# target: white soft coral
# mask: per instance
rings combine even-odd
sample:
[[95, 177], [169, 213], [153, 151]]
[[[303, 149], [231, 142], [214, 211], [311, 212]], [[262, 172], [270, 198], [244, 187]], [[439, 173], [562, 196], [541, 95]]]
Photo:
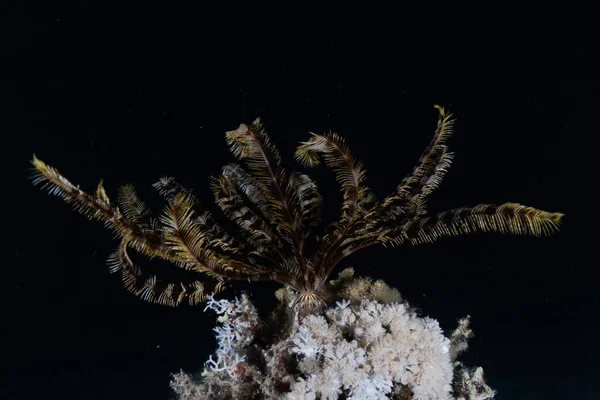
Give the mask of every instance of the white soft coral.
[[174, 374], [171, 385], [181, 400], [215, 400], [233, 398], [242, 400], [271, 399], [333, 400], [339, 398], [373, 400], [392, 398], [416, 400], [483, 400], [492, 398], [495, 392], [484, 382], [482, 368], [470, 369], [457, 360], [457, 355], [467, 348], [467, 340], [472, 336], [468, 316], [459, 321], [459, 326], [446, 339], [437, 321], [427, 317], [419, 318], [401, 299], [399, 294], [382, 283], [372, 283], [366, 278], [352, 280], [352, 274], [342, 270], [339, 279], [331, 283], [331, 296], [341, 300], [322, 315], [307, 315], [297, 326], [288, 305], [292, 304], [296, 294], [288, 289], [278, 291], [279, 307], [273, 314], [269, 324], [262, 324], [256, 311], [246, 295], [234, 301], [209, 299], [206, 308], [217, 312], [219, 324], [215, 329], [219, 346], [215, 354], [208, 360], [200, 382], [183, 373]]
[[382, 304], [372, 300], [363, 300], [359, 303], [338, 302], [336, 306], [326, 312], [328, 320], [321, 316], [307, 316], [294, 336], [292, 350], [300, 359], [299, 367], [305, 378], [299, 377], [288, 394], [287, 399], [306, 399], [319, 397], [323, 399], [335, 399], [344, 391], [350, 399], [385, 399], [392, 389], [394, 383], [408, 386], [414, 394], [414, 399], [451, 399], [452, 364], [449, 352], [450, 341], [442, 333], [437, 321], [429, 318], [420, 318], [408, 311], [404, 305], [399, 303]]

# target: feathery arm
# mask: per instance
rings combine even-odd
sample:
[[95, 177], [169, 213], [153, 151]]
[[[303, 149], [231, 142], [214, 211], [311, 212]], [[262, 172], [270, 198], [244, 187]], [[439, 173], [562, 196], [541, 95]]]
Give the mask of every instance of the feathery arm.
[[377, 227], [383, 222], [391, 221], [398, 217], [413, 216], [426, 213], [425, 198], [439, 186], [451, 164], [453, 155], [448, 149], [446, 141], [453, 132], [454, 120], [451, 113], [447, 113], [443, 107], [436, 105], [439, 115], [437, 127], [433, 138], [421, 156], [413, 170], [408, 176], [404, 178], [393, 193], [382, 201], [383, 202], [365, 217], [372, 220]]
[[208, 287], [201, 280], [195, 280], [191, 282], [165, 282], [158, 279], [156, 275], [144, 272], [141, 268], [133, 263], [127, 252], [127, 247], [129, 242], [128, 238], [124, 238], [119, 246], [118, 250], [110, 256], [108, 261], [111, 273], [122, 272], [123, 286], [131, 293], [145, 301], [157, 304], [175, 307], [180, 305], [184, 300], [188, 301], [191, 306], [196, 305], [202, 302], [206, 299], [208, 293], [213, 295], [219, 293], [224, 287], [226, 280], [222, 278], [218, 277], [216, 283], [210, 282]]
[[112, 205], [101, 182], [98, 186], [95, 195], [91, 195], [83, 191], [71, 183], [54, 168], [46, 164], [33, 155], [32, 163], [35, 169], [32, 177], [34, 185], [40, 185], [51, 194], [61, 198], [65, 202], [73, 205], [74, 209], [89, 218], [103, 223], [121, 237], [129, 237], [129, 246], [150, 257], [158, 257], [172, 261], [172, 256], [162, 236], [157, 232], [139, 224], [135, 221], [122, 214], [118, 207]]
[[263, 191], [265, 198], [269, 201], [268, 216], [269, 222], [277, 228], [278, 232], [299, 250], [299, 224], [291, 208], [292, 204], [285, 191], [288, 177], [286, 171], [280, 166], [281, 158], [277, 149], [271, 142], [258, 118], [250, 126], [243, 124], [236, 130], [226, 132], [226, 141], [231, 146], [231, 150], [238, 159], [243, 160], [248, 168], [248, 172], [255, 178], [259, 188]]
[[195, 222], [201, 226], [206, 235], [209, 240], [209, 246], [235, 254], [244, 254], [246, 250], [244, 243], [240, 242], [226, 232], [218, 223], [214, 221], [210, 212], [199, 208], [198, 202], [189, 189], [184, 188], [171, 177], [163, 177], [156, 183], [152, 185], [171, 205], [179, 195], [185, 196], [190, 204], [190, 208], [194, 213]]
[[408, 239], [412, 244], [429, 243], [433, 242], [442, 236], [451, 236], [479, 232], [495, 232], [539, 236], [548, 235], [558, 230], [563, 214], [548, 212], [534, 208], [513, 203], [506, 203], [501, 205], [487, 204], [482, 204], [472, 207], [466, 207], [449, 210], [433, 215], [413, 219], [403, 224], [390, 228], [386, 231], [382, 242], [386, 244], [399, 245]]
[[337, 180], [340, 184], [343, 197], [340, 219], [332, 233], [328, 233], [323, 240], [323, 244], [316, 256], [317, 269], [326, 273], [341, 244], [351, 230], [354, 224], [361, 216], [361, 211], [374, 202], [374, 198], [362, 184], [364, 182], [366, 173], [361, 162], [357, 162], [351, 154], [347, 144], [336, 132], [324, 135], [312, 134], [311, 138], [296, 148], [295, 159], [306, 166], [313, 167], [319, 165], [320, 161], [319, 156], [322, 156], [327, 166], [333, 169]]

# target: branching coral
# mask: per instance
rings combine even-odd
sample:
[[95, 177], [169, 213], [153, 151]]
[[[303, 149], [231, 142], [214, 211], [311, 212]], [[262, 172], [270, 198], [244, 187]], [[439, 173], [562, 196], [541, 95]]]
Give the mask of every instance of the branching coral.
[[300, 363], [301, 373], [307, 376], [308, 380], [299, 379], [288, 398], [301, 399], [309, 394], [318, 395], [323, 399], [335, 399], [346, 390], [350, 399], [386, 399], [394, 384], [406, 385], [413, 393], [414, 399], [450, 399], [452, 368], [449, 352], [450, 341], [443, 336], [437, 322], [429, 318], [419, 318], [407, 311], [402, 303], [381, 304], [375, 301], [364, 300], [352, 306], [349, 302], [338, 302], [336, 307], [327, 310], [328, 320], [321, 316], [310, 316], [304, 319], [300, 328], [294, 336], [294, 352], [302, 356]]
[[[183, 400], [216, 399], [220, 398], [301, 400], [308, 399], [336, 399], [342, 396], [349, 399], [371, 400], [384, 399], [442, 400], [456, 399], [481, 400], [492, 397], [494, 393], [484, 382], [481, 369], [469, 370], [456, 360], [457, 355], [466, 349], [466, 341], [473, 334], [468, 327], [468, 318], [463, 319], [450, 337], [445, 337], [437, 321], [427, 317], [420, 317], [407, 304], [395, 299], [389, 302], [375, 300], [373, 291], [360, 300], [339, 300], [322, 315], [310, 315], [305, 317], [297, 329], [289, 327], [281, 336], [270, 335], [271, 341], [260, 343], [253, 340], [265, 326], [259, 322], [246, 296], [241, 301], [211, 300], [209, 308], [220, 313], [221, 326], [216, 329], [219, 346], [216, 364], [211, 359], [201, 382], [194, 382], [184, 373], [173, 375], [172, 386]], [[342, 272], [337, 280], [328, 286], [331, 298], [338, 298], [351, 287], [378, 287], [387, 293], [395, 291], [382, 283], [375, 284], [367, 278], [353, 279], [351, 269]], [[291, 299], [280, 293], [279, 299], [285, 303]]]

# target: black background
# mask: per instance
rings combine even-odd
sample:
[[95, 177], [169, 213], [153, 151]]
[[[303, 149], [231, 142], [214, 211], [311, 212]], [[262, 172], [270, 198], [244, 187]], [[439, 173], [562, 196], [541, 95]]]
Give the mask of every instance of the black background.
[[[3, 201], [2, 342], [1, 399], [63, 398], [162, 399], [170, 397], [169, 372], [199, 370], [216, 345], [211, 331], [216, 318], [199, 307], [171, 308], [147, 304], [125, 292], [117, 275], [109, 275], [105, 260], [116, 245], [111, 234], [30, 185], [28, 178], [33, 153], [87, 191], [92, 191], [101, 178], [114, 200], [118, 186], [129, 182], [157, 213], [163, 204], [150, 186], [162, 175], [175, 176], [217, 214], [208, 186], [208, 177], [232, 160], [222, 133], [260, 116], [289, 168], [299, 168], [291, 158], [297, 143], [313, 132], [336, 131], [346, 137], [356, 158], [365, 161], [368, 185], [380, 199], [390, 193], [414, 164], [433, 134], [437, 116], [432, 104], [446, 105], [457, 117], [456, 133], [449, 142], [456, 159], [441, 188], [430, 197], [431, 211], [481, 203], [515, 202], [566, 214], [560, 234], [541, 239], [493, 234], [441, 239], [436, 244], [393, 249], [369, 248], [344, 260], [336, 271], [352, 265], [359, 274], [383, 279], [450, 332], [460, 317], [469, 314], [476, 335], [463, 359], [467, 364], [483, 366], [489, 384], [500, 392], [496, 399], [597, 399], [598, 355], [597, 233], [596, 158], [599, 134], [598, 114], [600, 82], [586, 79], [597, 78], [596, 16], [558, 6], [544, 11], [516, 9], [472, 9], [435, 12], [406, 5], [396, 10], [368, 9], [324, 11], [320, 8], [245, 10], [231, 4], [223, 10], [160, 5], [112, 8], [89, 2], [57, 5], [14, 2], [5, 22], [2, 161]], [[224, 295], [233, 296], [246, 289], [265, 315], [275, 304], [275, 283], [236, 284]], [[334, 218], [339, 195], [335, 180], [326, 169], [310, 170], [327, 202], [327, 219]], [[169, 267], [152, 261], [152, 268], [171, 276]]]

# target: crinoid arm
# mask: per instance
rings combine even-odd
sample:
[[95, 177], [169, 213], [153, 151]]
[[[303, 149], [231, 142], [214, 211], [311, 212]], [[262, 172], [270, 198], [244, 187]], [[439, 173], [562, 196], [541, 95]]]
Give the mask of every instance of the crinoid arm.
[[563, 214], [543, 211], [535, 208], [512, 203], [506, 203], [501, 205], [487, 204], [482, 204], [472, 207], [464, 207], [445, 211], [437, 214], [415, 218], [403, 224], [390, 228], [384, 233], [383, 244], [401, 245], [406, 239], [413, 244], [430, 243], [443, 236], [453, 236], [481, 232], [495, 232], [515, 234], [532, 235], [538, 237], [551, 234], [557, 231]]
[[[255, 184], [260, 193], [255, 196], [249, 196], [250, 201], [254, 202], [259, 207], [270, 224], [274, 225], [279, 235], [298, 250], [300, 245], [298, 232], [300, 224], [293, 210], [291, 200], [285, 191], [288, 184], [288, 175], [286, 170], [281, 167], [281, 156], [267, 134], [258, 118], [252, 125], [241, 124], [237, 130], [226, 132], [226, 143], [231, 146], [232, 153], [239, 159], [243, 161], [249, 173], [254, 179]], [[224, 176], [232, 180], [232, 174], [225, 171]], [[243, 181], [240, 186], [244, 188]]]
[[313, 265], [306, 253], [305, 243], [320, 220], [322, 200], [315, 183], [306, 175], [295, 172], [288, 173], [281, 165], [281, 158], [277, 149], [270, 140], [258, 118], [250, 125], [243, 124], [236, 130], [226, 132], [226, 140], [235, 156], [241, 161], [243, 165], [231, 164], [224, 167], [221, 175], [213, 180], [212, 186], [216, 202], [229, 218], [235, 221], [256, 249], [258, 254], [277, 263], [277, 269], [287, 276], [287, 284], [299, 290], [313, 283], [312, 278]]
[[[74, 207], [77, 211], [93, 220], [101, 221], [121, 239], [119, 250], [109, 258], [111, 272], [122, 272], [125, 286], [129, 291], [150, 302], [175, 306], [186, 300], [191, 304], [196, 304], [208, 295], [219, 292], [228, 280], [280, 280], [277, 272], [253, 263], [244, 257], [245, 248], [228, 235], [205, 213], [200, 214], [196, 200], [191, 193], [169, 178], [163, 178], [154, 186], [170, 201], [159, 219], [154, 218], [131, 186], [120, 187], [117, 205], [112, 204], [101, 182], [94, 195], [85, 192], [73, 184], [56, 170], [34, 156], [32, 162], [34, 167], [33, 182]], [[127, 252], [129, 247], [151, 258], [157, 257], [170, 262], [184, 269], [213, 277], [217, 282], [205, 284], [198, 280], [186, 283], [164, 283], [154, 275], [146, 273], [132, 262]]]
[[402, 217], [419, 215], [427, 213], [425, 205], [426, 197], [439, 187], [453, 160], [453, 153], [448, 151], [447, 141], [452, 134], [455, 122], [452, 113], [448, 113], [443, 107], [436, 105], [439, 117], [435, 134], [410, 174], [403, 179], [394, 192], [384, 199], [380, 205], [367, 217], [377, 225], [389, 221], [395, 220], [398, 216]]
[[46, 164], [34, 155], [32, 161], [34, 169], [32, 179], [34, 185], [41, 185], [42, 189], [46, 189], [50, 194], [58, 197], [67, 203], [72, 205], [75, 210], [93, 220], [101, 222], [118, 236], [130, 238], [130, 246], [148, 256], [170, 259], [169, 249], [159, 231], [149, 229], [147, 223], [150, 218], [146, 207], [137, 197], [132, 188], [128, 186], [121, 188], [119, 197], [121, 208], [111, 203], [101, 181], [93, 195], [85, 192], [73, 184], [56, 169]]
[[343, 198], [341, 217], [335, 225], [335, 230], [327, 234], [317, 254], [320, 276], [328, 276], [339, 261], [358, 250], [377, 244], [398, 245], [408, 241], [414, 244], [434, 242], [438, 237], [490, 231], [538, 236], [547, 235], [557, 231], [563, 214], [543, 211], [535, 208], [512, 203], [499, 205], [483, 204], [473, 207], [465, 207], [429, 215], [426, 206], [427, 197], [440, 185], [452, 162], [453, 154], [448, 151], [447, 141], [453, 132], [454, 117], [442, 107], [434, 106], [440, 114], [434, 136], [409, 175], [403, 179], [394, 192], [379, 203], [363, 184], [366, 172], [361, 164], [354, 160], [345, 141], [336, 134], [313, 135], [308, 141], [300, 143], [295, 154], [296, 159], [306, 166], [314, 167], [320, 163], [320, 156], [332, 168], [341, 187]]
[[189, 282], [167, 282], [158, 278], [156, 274], [147, 273], [132, 261], [128, 253], [127, 249], [129, 242], [126, 237], [121, 242], [117, 250], [108, 259], [109, 268], [111, 273], [121, 272], [124, 287], [130, 292], [147, 302], [170, 306], [178, 306], [186, 300], [191, 306], [196, 305], [206, 300], [207, 296], [216, 294], [223, 290], [227, 281], [221, 277], [215, 276], [216, 281], [203, 282], [203, 280], [196, 280]]
[[366, 172], [362, 163], [355, 160], [350, 151], [349, 147], [344, 139], [336, 133], [331, 133], [319, 135], [313, 133], [309, 140], [300, 144], [297, 148], [295, 154], [296, 160], [306, 166], [314, 167], [320, 164], [320, 158], [322, 157], [326, 165], [332, 169], [339, 184], [342, 195], [342, 203], [339, 221], [333, 224], [333, 230], [329, 232], [323, 237], [321, 247], [314, 256], [317, 273], [322, 279], [328, 275], [335, 264], [342, 247], [359, 229], [364, 221], [364, 217], [377, 203], [376, 198], [363, 183], [366, 177]]

